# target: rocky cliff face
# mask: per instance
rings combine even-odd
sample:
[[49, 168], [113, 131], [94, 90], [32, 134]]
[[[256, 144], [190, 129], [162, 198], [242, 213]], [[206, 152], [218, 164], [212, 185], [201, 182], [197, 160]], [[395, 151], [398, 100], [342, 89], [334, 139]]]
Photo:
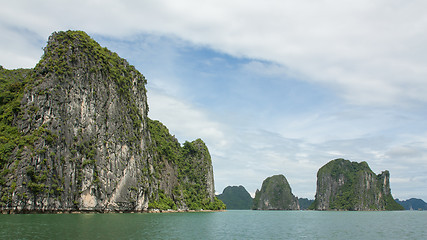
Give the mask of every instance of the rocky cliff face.
[[[166, 130], [160, 133], [154, 128], [161, 123], [149, 119], [144, 76], [126, 61], [98, 44], [83, 32], [75, 31], [53, 33], [49, 39], [42, 59], [33, 70], [16, 73], [2, 68], [2, 84], [9, 89], [16, 84], [19, 88], [9, 90], [14, 97], [1, 103], [1, 164], [2, 172], [0, 176], [1, 196], [1, 208], [5, 211], [25, 212], [34, 211], [144, 211], [149, 208], [194, 209], [219, 207], [214, 196], [213, 170], [209, 153], [203, 141], [197, 140], [183, 148]], [[172, 143], [181, 157], [173, 159], [166, 149]], [[18, 76], [11, 80], [10, 74]], [[168, 139], [164, 141], [155, 141], [162, 138]], [[188, 148], [192, 149], [183, 153]]]
[[257, 210], [300, 210], [299, 206], [298, 199], [293, 195], [289, 184], [285, 176], [281, 175], [275, 175], [264, 180], [262, 185], [261, 190], [257, 190], [254, 200], [252, 209]]
[[342, 159], [336, 159], [328, 163], [319, 169], [317, 176], [317, 187], [315, 200], [311, 207], [312, 209], [321, 210], [354, 210], [358, 211], [373, 210], [402, 210], [401, 206], [395, 202], [391, 194], [389, 180], [390, 176], [388, 171], [384, 171], [377, 175], [371, 170], [366, 162], [357, 163]]

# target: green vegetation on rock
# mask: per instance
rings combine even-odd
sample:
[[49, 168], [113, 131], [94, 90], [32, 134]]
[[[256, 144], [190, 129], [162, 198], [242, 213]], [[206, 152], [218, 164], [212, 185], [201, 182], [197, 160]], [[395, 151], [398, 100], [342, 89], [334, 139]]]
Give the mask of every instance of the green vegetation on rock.
[[366, 162], [357, 163], [342, 159], [337, 159], [331, 161], [318, 170], [317, 177], [317, 182], [316, 199], [310, 207], [310, 209], [323, 210], [402, 210], [401, 206], [394, 201], [391, 195], [389, 183], [389, 172], [385, 171], [378, 175], [374, 174]]
[[257, 210], [299, 210], [298, 200], [292, 193], [291, 188], [285, 176], [281, 175], [275, 175], [265, 179], [262, 184], [261, 190], [257, 190], [255, 196], [252, 209]]
[[[50, 43], [46, 48], [42, 59], [35, 69], [39, 76], [43, 76], [46, 78], [53, 76], [57, 77], [61, 82], [71, 83], [73, 77], [78, 74], [76, 70], [81, 70], [90, 77], [97, 75], [104, 75], [108, 78], [106, 79], [116, 83], [119, 96], [121, 97], [135, 128], [139, 129], [143, 120], [133, 98], [133, 91], [139, 91], [145, 93], [145, 89], [146, 79], [131, 65], [124, 59], [120, 58], [117, 54], [101, 46], [83, 31], [68, 31], [62, 32], [54, 33], [50, 39]], [[144, 84], [135, 84], [136, 79]], [[136, 75], [142, 76], [140, 79]], [[134, 86], [139, 86], [136, 90]]]
[[246, 209], [251, 209], [253, 203], [253, 199], [247, 191], [243, 186], [227, 186], [220, 195], [217, 195], [217, 198], [224, 202], [225, 206], [226, 204], [227, 209], [237, 209], [241, 210]]
[[[21, 133], [16, 123], [18, 118], [22, 116], [21, 100], [23, 96], [24, 90], [27, 84], [32, 81], [33, 69], [27, 69], [7, 70], [0, 66], [0, 171], [1, 169], [0, 178], [0, 206], [11, 206], [12, 195], [16, 188], [16, 183], [15, 181], [8, 185], [6, 179], [5, 180], [6, 175], [16, 172], [17, 162], [21, 156], [24, 147], [32, 147], [34, 140], [40, 137], [40, 131], [30, 134], [26, 136]], [[37, 108], [31, 108], [32, 111], [37, 111]], [[35, 185], [30, 182], [29, 184], [35, 188]], [[43, 186], [38, 186], [38, 188], [43, 188]]]
[[154, 165], [157, 172], [162, 172], [166, 169], [165, 162], [176, 165], [177, 169], [177, 184], [171, 193], [171, 197], [179, 202], [185, 202], [189, 209], [197, 210], [202, 209], [209, 209], [214, 210], [225, 209], [224, 204], [213, 196], [213, 177], [211, 177], [212, 166], [210, 154], [204, 142], [200, 139], [190, 142], [187, 141], [181, 146], [177, 139], [169, 133], [169, 131], [160, 121], [148, 119], [148, 125], [155, 149], [158, 154], [155, 161], [157, 164]]

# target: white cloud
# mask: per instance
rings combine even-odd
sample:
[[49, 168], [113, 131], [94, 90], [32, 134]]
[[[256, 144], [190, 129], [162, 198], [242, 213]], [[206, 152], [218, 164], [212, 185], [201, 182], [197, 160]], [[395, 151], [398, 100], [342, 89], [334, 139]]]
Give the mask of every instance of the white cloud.
[[221, 124], [210, 119], [207, 113], [191, 104], [167, 94], [152, 89], [152, 90], [148, 92], [148, 101], [150, 109], [149, 112], [149, 117], [153, 119], [159, 120], [165, 124], [173, 135], [175, 135], [181, 142], [186, 141], [191, 141], [198, 138], [201, 138], [213, 148], [220, 148], [227, 144], [227, 141], [223, 132], [223, 127]]
[[424, 93], [427, 88], [424, 80], [427, 73], [425, 69], [427, 50], [424, 46], [427, 34], [424, 30], [427, 26], [427, 18], [423, 10], [427, 3], [423, 1], [367, 1], [210, 1], [130, 1], [65, 1], [60, 4], [56, 1], [26, 1], [25, 3], [14, 1], [2, 5], [2, 22], [6, 19], [22, 27], [27, 26], [33, 31], [45, 36], [53, 30], [68, 28], [79, 28], [95, 33], [122, 37], [140, 31], [175, 35], [195, 43], [209, 46], [231, 54], [274, 61], [310, 77], [314, 81], [321, 81], [335, 86], [343, 92], [343, 96], [354, 103], [365, 104], [387, 104], [402, 100], [427, 101]]
[[0, 65], [2, 65], [6, 68], [33, 68], [40, 59], [42, 52], [42, 48], [40, 44], [41, 40], [37, 36], [36, 34], [25, 29], [18, 29], [8, 25], [0, 23], [0, 32], [2, 33], [2, 37], [0, 39], [1, 52], [0, 59]]
[[425, 1], [340, 1], [327, 0], [321, 1], [188, 1], [75, 1], [9, 1], [1, 6], [1, 22], [8, 22], [20, 27], [25, 27], [45, 37], [52, 31], [71, 28], [81, 29], [94, 33], [125, 38], [139, 32], [149, 32], [176, 36], [194, 43], [210, 47], [237, 56], [269, 60], [285, 66], [292, 71], [307, 76], [309, 80], [328, 84], [342, 93], [342, 97], [354, 104], [368, 104], [391, 105], [405, 101], [427, 101], [427, 97], [424, 93], [427, 89], [426, 76], [427, 50], [424, 46], [427, 39], [427, 15], [423, 12], [427, 5]]

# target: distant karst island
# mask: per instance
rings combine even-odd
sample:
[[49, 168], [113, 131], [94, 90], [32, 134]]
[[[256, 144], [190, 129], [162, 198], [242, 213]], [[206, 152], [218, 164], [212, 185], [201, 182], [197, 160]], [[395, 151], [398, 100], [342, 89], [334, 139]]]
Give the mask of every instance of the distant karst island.
[[287, 180], [284, 175], [275, 175], [265, 179], [262, 184], [261, 190], [256, 190], [255, 197], [253, 203], [252, 209], [257, 210], [300, 210], [298, 200], [293, 194], [290, 186]]
[[317, 188], [314, 202], [309, 209], [320, 210], [354, 210], [358, 211], [375, 210], [403, 210], [403, 207], [397, 203], [392, 196], [389, 181], [390, 175], [388, 171], [384, 171], [377, 175], [371, 170], [366, 162], [358, 163], [343, 159], [335, 159], [320, 168], [317, 174]]
[[[298, 198], [292, 194], [291, 187], [284, 175], [277, 175], [266, 178], [262, 184], [261, 190], [256, 191], [255, 197], [252, 201], [252, 209], [257, 210], [318, 210], [363, 211], [400, 210], [404, 209], [402, 205], [406, 204], [408, 210], [411, 203], [411, 208], [423, 209], [426, 204], [422, 201], [411, 199], [406, 202], [395, 201], [392, 196], [389, 181], [390, 176], [388, 171], [384, 171], [377, 175], [371, 170], [366, 162], [358, 163], [343, 159], [334, 159], [319, 169], [317, 176], [317, 187], [315, 199], [311, 200], [306, 198]], [[242, 202], [238, 196], [249, 194], [243, 186], [235, 187], [237, 186], [224, 188], [224, 194], [218, 195], [225, 203], [234, 206], [229, 209], [250, 209], [242, 205], [238, 208], [234, 207], [237, 202]], [[245, 203], [247, 207], [249, 200], [246, 196]]]
[[251, 208], [253, 204], [253, 200], [252, 198], [245, 188], [241, 185], [239, 186], [229, 186], [224, 189], [222, 193], [222, 194], [217, 195], [217, 198], [221, 200], [225, 204], [227, 209], [239, 209], [237, 210], [251, 209]]
[[395, 199], [397, 203], [398, 203], [403, 206], [405, 210], [427, 210], [427, 203], [422, 200], [423, 199], [413, 198], [409, 198], [411, 199], [400, 201], [402, 200], [396, 199]]

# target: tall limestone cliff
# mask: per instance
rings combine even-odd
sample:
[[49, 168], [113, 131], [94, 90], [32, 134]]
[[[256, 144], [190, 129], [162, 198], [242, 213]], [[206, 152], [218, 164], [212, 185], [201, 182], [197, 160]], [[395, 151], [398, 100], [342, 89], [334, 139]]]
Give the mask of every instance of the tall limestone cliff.
[[262, 184], [261, 190], [257, 190], [255, 196], [252, 209], [257, 210], [300, 210], [298, 200], [292, 193], [291, 188], [286, 178], [282, 175], [275, 175], [264, 180]]
[[8, 70], [1, 68], [0, 123], [0, 206], [3, 212], [107, 211], [144, 211], [150, 208], [167, 209], [214, 209], [223, 207], [222, 203], [215, 198], [213, 172], [210, 155], [206, 146], [201, 139], [185, 143], [183, 148], [160, 122], [151, 120], [147, 117], [148, 109], [144, 76], [116, 54], [102, 47], [82, 31], [68, 31], [51, 34], [41, 60], [34, 69]]
[[317, 210], [354, 210], [358, 211], [375, 210], [400, 210], [404, 209], [392, 198], [389, 181], [390, 175], [388, 171], [384, 171], [377, 175], [371, 170], [366, 162], [357, 163], [342, 159], [337, 159], [331, 161], [319, 169], [317, 176], [317, 187], [315, 200], [309, 208]]

